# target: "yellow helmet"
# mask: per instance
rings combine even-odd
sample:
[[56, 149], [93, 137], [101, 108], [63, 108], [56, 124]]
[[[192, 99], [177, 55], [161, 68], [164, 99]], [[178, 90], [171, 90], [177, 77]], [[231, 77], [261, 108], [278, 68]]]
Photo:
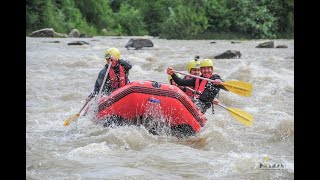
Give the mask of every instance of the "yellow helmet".
[[200, 68], [203, 67], [210, 67], [210, 65], [213, 69], [214, 66], [213, 61], [210, 59], [204, 59], [200, 61]]
[[196, 60], [190, 60], [188, 63], [188, 72], [189, 74], [192, 68], [200, 69], [200, 61]]
[[[171, 79], [172, 79], [171, 75], [168, 75], [168, 80], [171, 85]], [[181, 75], [176, 73], [176, 74], [179, 78], [183, 78], [182, 77]]]
[[116, 48], [110, 48], [106, 50], [104, 56], [106, 59], [112, 56], [114, 56], [118, 62], [118, 59], [119, 61], [121, 54], [120, 56], [120, 51]]

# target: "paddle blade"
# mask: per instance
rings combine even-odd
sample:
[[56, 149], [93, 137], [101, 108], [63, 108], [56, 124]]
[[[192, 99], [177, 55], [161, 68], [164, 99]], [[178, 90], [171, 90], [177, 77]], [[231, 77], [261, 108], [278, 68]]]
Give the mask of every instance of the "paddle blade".
[[70, 117], [64, 122], [64, 126], [68, 126], [71, 122], [72, 121], [76, 121], [80, 114], [75, 114], [75, 115]]
[[250, 114], [240, 109], [236, 108], [227, 108], [227, 109], [233, 117], [241, 123], [245, 125], [246, 126], [252, 126], [253, 122], [253, 116]]
[[235, 81], [227, 81], [222, 83], [223, 86], [228, 90], [235, 93], [236, 94], [243, 96], [251, 96], [252, 88], [252, 84], [247, 82], [238, 81], [234, 80]]

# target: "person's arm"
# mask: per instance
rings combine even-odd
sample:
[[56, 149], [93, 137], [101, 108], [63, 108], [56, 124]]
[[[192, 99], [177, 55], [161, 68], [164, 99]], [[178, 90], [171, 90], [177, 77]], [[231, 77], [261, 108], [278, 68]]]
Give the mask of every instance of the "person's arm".
[[88, 101], [94, 97], [96, 96], [97, 92], [95, 91], [96, 87], [94, 87], [94, 88], [91, 92], [86, 99], [86, 101]]
[[180, 86], [193, 86], [195, 85], [195, 81], [196, 79], [194, 78], [186, 80], [180, 78], [174, 73], [174, 69], [172, 67], [168, 67], [167, 69], [167, 73], [169, 76], [170, 74], [172, 78], [175, 82], [177, 84]]
[[216, 81], [212, 83], [215, 84], [215, 87], [221, 89], [226, 90], [224, 91], [229, 91], [222, 85], [223, 81], [219, 75], [217, 74], [215, 74], [213, 78], [214, 81]]
[[96, 95], [98, 94], [102, 84], [108, 65], [104, 65], [106, 66], [100, 71], [96, 80], [95, 83], [94, 87], [92, 91], [88, 97], [87, 96], [87, 100], [92, 98]]
[[[222, 89], [226, 91], [230, 91], [223, 86], [224, 85], [218, 85], [218, 88]], [[222, 82], [223, 82], [223, 81], [222, 80]]]
[[218, 105], [219, 101], [219, 100], [216, 96], [213, 101], [214, 106], [215, 105]]
[[182, 79], [178, 77], [174, 72], [171, 76], [172, 78], [176, 83], [177, 84], [180, 86], [194, 86], [195, 82], [195, 79], [197, 78], [186, 79]]
[[127, 71], [131, 69], [132, 67], [131, 63], [129, 61], [121, 59], [119, 59], [119, 64], [124, 67]]
[[[100, 90], [101, 84], [102, 83], [100, 79], [99, 81], [100, 78], [98, 77], [95, 82], [95, 83], [94, 87], [92, 91], [89, 95], [86, 100], [88, 101], [89, 100], [98, 94], [99, 90]], [[100, 85], [99, 83], [100, 81]]]

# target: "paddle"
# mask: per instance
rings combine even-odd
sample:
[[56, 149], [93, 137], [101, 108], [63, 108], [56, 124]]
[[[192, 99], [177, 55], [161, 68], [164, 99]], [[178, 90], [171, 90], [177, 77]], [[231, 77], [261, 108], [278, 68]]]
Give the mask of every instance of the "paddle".
[[82, 111], [92, 98], [92, 96], [90, 99], [86, 101], [86, 102], [83, 106], [79, 112], [79, 113], [76, 114], [70, 117], [64, 122], [64, 126], [68, 126], [69, 125], [71, 121], [76, 121], [77, 119], [80, 115], [80, 114]]
[[99, 91], [98, 96], [101, 94], [103, 88], [107, 77], [111, 67], [112, 62], [110, 59], [108, 66], [105, 76], [103, 80], [103, 82], [101, 86]]
[[[222, 83], [223, 86], [228, 90], [236, 94], [243, 96], [251, 96], [252, 89], [252, 85], [251, 83], [234, 80], [230, 80], [232, 81], [227, 81]], [[198, 76], [174, 70], [175, 73], [177, 73], [181, 74], [186, 75], [200, 79], [205, 80], [212, 82], [214, 81], [214, 80]]]
[[[247, 126], [252, 126], [253, 122], [253, 116], [250, 114], [240, 109], [234, 108], [228, 108], [223, 105], [222, 105], [218, 103], [218, 105], [229, 111], [233, 117], [241, 123]], [[195, 91], [191, 88], [186, 86], [186, 88], [194, 92]]]
[[[68, 126], [69, 125], [71, 121], [76, 121], [79, 116], [80, 116], [80, 114], [85, 107], [90, 101], [94, 96], [92, 96], [91, 98], [90, 96], [90, 100], [89, 98], [84, 105], [80, 110], [79, 113], [75, 114], [75, 115], [70, 117], [65, 121], [64, 126]], [[104, 77], [103, 82], [101, 86], [99, 91], [98, 96], [99, 97], [101, 93], [107, 77], [109, 73], [112, 62], [110, 61], [108, 65], [108, 67], [106, 73]]]
[[253, 116], [250, 114], [240, 109], [236, 108], [229, 108], [225, 106], [220, 104], [219, 102], [218, 105], [229, 111], [232, 116], [241, 123], [245, 125], [245, 126], [249, 126], [251, 127], [253, 123]]

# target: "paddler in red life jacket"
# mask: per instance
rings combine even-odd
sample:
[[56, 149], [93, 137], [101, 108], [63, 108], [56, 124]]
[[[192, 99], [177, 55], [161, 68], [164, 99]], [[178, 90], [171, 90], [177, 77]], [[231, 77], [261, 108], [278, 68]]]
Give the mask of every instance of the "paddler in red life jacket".
[[[187, 70], [189, 74], [199, 76], [201, 75], [200, 69], [200, 65], [199, 56], [196, 56], [195, 59], [189, 61], [187, 65]], [[184, 87], [183, 90], [190, 98], [193, 98], [195, 94], [193, 93], [195, 92], [190, 89], [193, 89], [194, 90], [194, 87], [193, 86], [189, 86], [189, 88]], [[183, 79], [191, 79], [192, 77], [188, 75], [185, 75]]]
[[195, 89], [196, 95], [194, 100], [193, 100], [198, 108], [202, 113], [205, 113], [207, 109], [211, 107], [212, 103], [216, 105], [219, 103], [218, 96], [219, 92], [221, 88], [227, 91], [221, 84], [223, 82], [219, 75], [217, 73], [213, 73], [213, 66], [214, 68], [213, 61], [210, 59], [204, 59], [200, 61], [200, 70], [202, 74], [200, 77], [202, 77], [214, 80], [214, 82], [209, 82], [206, 80], [202, 80], [197, 78], [183, 79], [179, 78], [174, 71], [173, 67], [168, 67], [167, 70], [167, 74], [172, 76], [172, 79], [180, 86], [191, 86], [195, 87]]
[[110, 69], [101, 94], [103, 93], [105, 94], [109, 94], [115, 90], [116, 89], [122, 87], [127, 84], [130, 83], [129, 78], [128, 80], [129, 71], [132, 67], [132, 66], [129, 61], [124, 60], [119, 58], [121, 57], [120, 52], [117, 48], [110, 48], [105, 51], [104, 57], [106, 61], [106, 65], [104, 67], [99, 73], [95, 83], [94, 88], [92, 92], [88, 97], [87, 100], [98, 94], [100, 90], [102, 84], [107, 70], [108, 68], [109, 61], [113, 62], [112, 63]]

